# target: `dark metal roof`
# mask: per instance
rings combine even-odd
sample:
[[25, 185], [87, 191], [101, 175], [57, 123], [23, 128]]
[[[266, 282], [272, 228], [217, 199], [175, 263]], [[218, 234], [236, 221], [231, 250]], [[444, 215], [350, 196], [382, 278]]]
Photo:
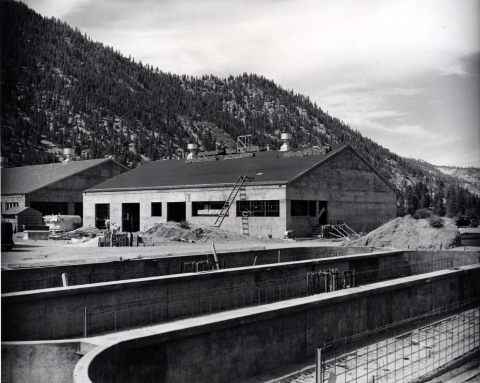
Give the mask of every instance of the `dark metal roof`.
[[42, 214], [38, 211], [30, 207], [14, 207], [1, 213], [3, 215], [17, 215], [21, 213], [26, 210], [30, 210], [37, 213]]
[[57, 163], [42, 165], [38, 165], [10, 168], [1, 168], [1, 195], [27, 194], [42, 188], [66, 178], [101, 164], [115, 160], [108, 158], [103, 159], [99, 159], [80, 161], [73, 161], [66, 163]]
[[212, 162], [186, 163], [185, 159], [179, 160], [163, 160], [150, 162], [86, 190], [88, 192], [133, 189], [153, 189], [162, 188], [206, 186], [234, 184], [240, 175], [247, 175], [255, 178], [251, 184], [262, 184], [269, 183], [278, 184], [287, 183], [336, 154], [350, 146], [346, 145], [337, 145], [328, 154], [319, 155], [284, 157], [284, 152], [275, 151], [257, 152], [254, 157], [240, 159], [226, 160], [221, 156], [217, 156], [220, 160]]

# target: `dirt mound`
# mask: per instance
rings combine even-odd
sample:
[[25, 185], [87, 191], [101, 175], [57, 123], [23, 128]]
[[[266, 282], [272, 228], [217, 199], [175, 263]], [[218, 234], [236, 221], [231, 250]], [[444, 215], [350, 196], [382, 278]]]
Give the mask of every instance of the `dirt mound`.
[[[223, 243], [233, 241], [244, 241], [246, 236], [218, 228], [200, 226], [192, 224], [187, 224], [187, 225], [174, 222], [167, 222], [167, 223], [156, 225], [144, 233], [139, 234], [142, 238], [143, 242], [162, 243], [174, 241], [194, 243], [202, 243], [214, 241], [216, 243]], [[263, 238], [248, 237], [249, 241], [255, 241], [262, 242]]]
[[431, 227], [430, 222], [426, 219], [421, 219], [415, 220], [409, 215], [392, 220], [377, 229], [358, 239], [350, 241], [347, 245], [354, 246], [390, 247], [398, 249], [415, 250], [448, 250], [461, 244], [460, 234], [454, 220], [449, 218], [442, 218], [444, 227], [440, 228]]

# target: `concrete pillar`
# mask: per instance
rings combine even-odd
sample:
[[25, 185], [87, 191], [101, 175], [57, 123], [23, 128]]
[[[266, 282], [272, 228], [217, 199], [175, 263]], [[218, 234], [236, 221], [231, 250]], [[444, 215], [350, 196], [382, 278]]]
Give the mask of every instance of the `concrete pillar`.
[[68, 274], [66, 273], [62, 273], [62, 283], [63, 287], [68, 287]]

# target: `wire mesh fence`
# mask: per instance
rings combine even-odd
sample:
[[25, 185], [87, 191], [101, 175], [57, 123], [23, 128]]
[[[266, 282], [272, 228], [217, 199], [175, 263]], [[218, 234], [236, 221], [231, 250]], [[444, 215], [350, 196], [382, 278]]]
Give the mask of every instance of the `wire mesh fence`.
[[475, 299], [445, 306], [423, 315], [394, 323], [386, 326], [332, 342], [324, 344], [322, 349], [320, 382], [327, 382], [334, 381], [338, 383], [359, 382], [410, 382], [426, 375], [464, 355], [480, 348], [480, 309], [479, 300]]

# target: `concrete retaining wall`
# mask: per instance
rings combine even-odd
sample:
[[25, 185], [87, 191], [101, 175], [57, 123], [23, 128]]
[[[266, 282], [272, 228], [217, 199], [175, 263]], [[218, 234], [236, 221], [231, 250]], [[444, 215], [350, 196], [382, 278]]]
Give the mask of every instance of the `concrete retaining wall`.
[[[423, 262], [422, 253], [409, 252], [408, 260], [403, 251], [399, 251], [302, 261], [217, 271], [206, 273], [193, 273], [68, 287], [3, 294], [2, 303], [9, 310], [2, 310], [2, 336], [4, 341], [13, 340], [59, 339], [69, 337], [82, 336], [85, 325], [85, 307], [90, 314], [105, 307], [130, 304], [128, 311], [128, 325], [143, 319], [145, 315], [155, 316], [155, 321], [160, 322], [167, 319], [183, 316], [184, 312], [196, 314], [192, 306], [198, 306], [199, 294], [205, 297], [215, 297], [218, 292], [224, 293], [223, 298], [213, 301], [215, 305], [213, 312], [230, 307], [233, 298], [226, 293], [232, 289], [263, 289], [264, 283], [274, 281], [281, 281], [286, 284], [290, 278], [299, 278], [300, 282], [294, 294], [306, 294], [306, 276], [309, 271], [337, 268], [341, 272], [354, 269], [358, 272], [374, 271], [398, 264], [415, 263]], [[104, 324], [97, 322], [106, 318], [111, 321], [111, 314], [86, 319], [90, 330], [100, 330]], [[430, 255], [434, 260], [448, 257], [450, 252], [437, 252]], [[461, 252], [464, 260], [457, 256], [457, 263], [468, 264], [469, 257], [467, 252]], [[152, 304], [149, 308], [139, 301], [155, 301], [156, 306]]]
[[207, 317], [201, 322], [182, 323], [167, 330], [160, 328], [149, 333], [126, 334], [124, 338], [98, 348], [86, 355], [75, 368], [75, 383], [132, 382], [232, 382], [273, 370], [287, 364], [298, 362], [313, 355], [316, 348], [327, 342], [430, 311], [441, 304], [451, 304], [462, 298], [478, 298], [480, 290], [480, 264], [456, 270], [441, 271], [414, 277], [409, 277], [358, 288], [320, 295]]
[[[388, 252], [320, 259], [242, 268], [221, 270], [207, 273], [192, 273], [76, 286], [2, 294], [2, 303], [9, 310], [2, 310], [2, 339], [8, 340], [62, 339], [68, 337], [82, 336], [85, 324], [85, 307], [90, 314], [96, 309], [115, 305], [132, 303], [129, 321], [134, 322], [144, 315], [139, 300], [154, 300], [162, 303], [161, 311], [167, 313], [170, 319], [183, 314], [184, 307], [190, 308], [197, 299], [192, 293], [202, 293], [206, 298], [219, 291], [246, 286], [254, 288], [262, 283], [297, 278], [305, 279], [305, 283], [301, 283], [302, 293], [306, 292], [306, 276], [309, 271], [337, 268], [341, 271], [349, 270], [353, 264], [357, 272], [375, 270], [393, 262], [406, 262], [402, 252]], [[225, 299], [214, 303], [221, 309], [230, 303]], [[177, 298], [183, 295], [180, 303]]]
[[[180, 272], [180, 267], [182, 262], [204, 261], [208, 259], [213, 262], [213, 254], [204, 254], [172, 256], [154, 258], [119, 261], [113, 261], [98, 263], [16, 269], [12, 270], [1, 270], [2, 293], [58, 287], [62, 287], [62, 274], [67, 273], [69, 277], [69, 284], [73, 285], [89, 283], [104, 282], [126, 279], [164, 275], [176, 274]], [[218, 253], [219, 262], [225, 262], [227, 268], [234, 267], [240, 263], [246, 265], [273, 263], [278, 263], [278, 250], [281, 254], [281, 262], [285, 262], [297, 260], [369, 253], [375, 250], [369, 247], [304, 247], [300, 248], [293, 248], [253, 250]]]
[[[112, 261], [99, 263], [44, 267], [35, 267], [1, 271], [2, 293], [59, 287], [62, 287], [62, 273], [68, 273], [69, 285], [104, 282], [162, 275], [179, 274], [181, 263], [209, 260], [213, 262], [213, 254], [203, 254], [175, 256], [119, 261]], [[219, 252], [218, 257], [221, 262], [225, 262], [227, 268], [234, 267], [239, 263], [253, 265], [253, 263], [259, 264], [274, 263], [278, 262], [278, 250], [281, 255], [280, 262], [288, 262], [298, 260], [370, 253], [374, 251], [378, 252], [381, 250], [368, 247], [306, 247], [302, 248], [291, 248], [241, 251], [224, 253]], [[479, 262], [480, 253], [476, 252], [456, 251], [404, 251], [413, 262], [428, 262], [440, 259], [453, 258], [455, 267]]]
[[44, 383], [60, 383], [71, 382], [73, 379], [73, 371], [81, 356], [76, 353], [78, 342], [67, 341], [63, 342], [41, 343], [36, 342], [28, 343], [21, 342], [9, 343], [2, 342], [2, 351], [1, 370], [2, 382], [17, 383], [31, 382]]

